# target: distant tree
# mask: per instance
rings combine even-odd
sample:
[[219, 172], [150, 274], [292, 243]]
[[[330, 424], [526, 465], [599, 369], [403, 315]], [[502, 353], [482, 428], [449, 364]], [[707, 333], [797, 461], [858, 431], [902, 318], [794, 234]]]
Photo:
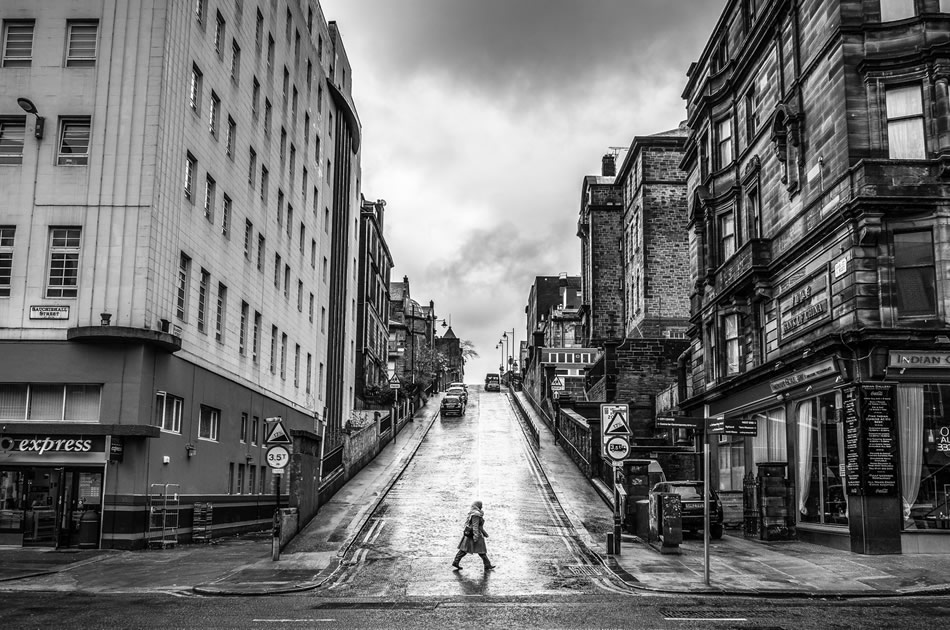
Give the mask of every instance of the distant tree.
[[469, 359], [477, 358], [480, 356], [475, 349], [474, 343], [470, 340], [460, 339], [460, 348], [463, 359]]

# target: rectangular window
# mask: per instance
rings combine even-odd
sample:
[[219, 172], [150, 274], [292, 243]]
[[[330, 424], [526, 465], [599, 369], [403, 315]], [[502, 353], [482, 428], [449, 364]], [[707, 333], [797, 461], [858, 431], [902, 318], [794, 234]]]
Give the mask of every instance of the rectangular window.
[[244, 245], [244, 255], [247, 260], [250, 260], [251, 254], [251, 242], [253, 231], [253, 225], [250, 220], [246, 220], [245, 226]]
[[283, 291], [285, 299], [289, 299], [289, 289], [290, 279], [291, 273], [289, 265], [285, 264], [284, 269], [284, 278]]
[[300, 280], [298, 280], [297, 293], [297, 306], [298, 312], [302, 312], [303, 308], [303, 282]]
[[299, 344], [295, 344], [294, 369], [294, 386], [295, 388], [299, 387], [299, 372], [300, 364], [301, 348]]
[[15, 226], [0, 226], [0, 297], [9, 297], [11, 294], [13, 254], [14, 254]]
[[296, 155], [296, 151], [295, 146], [291, 142], [290, 148], [289, 171], [289, 176], [290, 188], [292, 189], [294, 185], [295, 171]]
[[266, 240], [263, 235], [258, 235], [258, 244], [257, 267], [258, 271], [263, 272], [264, 270], [264, 264], [265, 250]]
[[225, 36], [225, 21], [220, 12], [217, 12], [213, 43], [215, 51], [219, 58], [223, 57], [223, 52]]
[[194, 0], [194, 7], [196, 20], [199, 24], [203, 26], [205, 21], [206, 13], [206, 4], [205, 0]]
[[730, 118], [717, 122], [717, 137], [718, 149], [717, 153], [718, 159], [718, 168], [724, 168], [733, 162], [732, 151], [732, 122]]
[[239, 463], [237, 467], [237, 479], [236, 494], [243, 494], [244, 490], [245, 464], [241, 464]]
[[197, 65], [193, 65], [189, 90], [189, 105], [195, 114], [199, 114], [201, 103], [200, 104], [202, 88], [203, 75]]
[[305, 251], [306, 228], [304, 222], [300, 222], [299, 229], [299, 251], [302, 256]]
[[70, 67], [91, 67], [95, 65], [97, 53], [97, 43], [98, 21], [67, 21], [67, 41], [65, 66]]
[[320, 363], [319, 367], [318, 388], [318, 395], [320, 399], [323, 399], [324, 387], [324, 364]]
[[11, 165], [22, 164], [24, 141], [26, 124], [25, 117], [13, 117], [9, 118], [0, 118], [0, 165]]
[[194, 177], [197, 165], [197, 159], [191, 154], [187, 152], [186, 159], [184, 181], [184, 191], [186, 199], [193, 202], [194, 192]]
[[225, 238], [229, 238], [230, 234], [232, 206], [232, 201], [229, 196], [225, 194], [223, 197], [223, 205], [222, 212], [223, 216], [222, 221], [222, 234]]
[[294, 85], [292, 88], [291, 107], [291, 125], [295, 126], [296, 122], [296, 118], [298, 107], [298, 90]]
[[212, 90], [209, 108], [209, 119], [208, 117], [209, 132], [213, 137], [217, 138], [218, 134], [220, 110], [220, 99], [216, 93]]
[[798, 509], [800, 521], [844, 526], [848, 525], [848, 509], [844, 486], [845, 448], [845, 424], [838, 419], [841, 406], [840, 394], [831, 392], [799, 403], [795, 411], [797, 421], [794, 433], [798, 436], [797, 463]]
[[311, 239], [310, 263], [312, 268], [315, 268], [316, 260], [317, 244], [315, 239]]
[[276, 326], [272, 326], [271, 337], [270, 362], [269, 368], [271, 373], [275, 375], [277, 368], [277, 359], [278, 337], [279, 332]]
[[241, 50], [239, 45], [236, 41], [232, 39], [232, 56], [230, 72], [231, 79], [236, 85], [239, 81], [240, 69]]
[[309, 321], [312, 323], [314, 320], [314, 294], [310, 292], [309, 297]]
[[757, 425], [757, 435], [752, 438], [753, 446], [753, 463], [772, 462], [787, 462], [788, 458], [785, 407], [777, 407], [764, 412], [753, 414]]
[[220, 422], [220, 410], [201, 404], [200, 408], [198, 438], [213, 441], [218, 441]]
[[252, 360], [254, 364], [258, 363], [260, 351], [260, 339], [262, 323], [262, 317], [259, 312], [255, 311], [255, 314], [253, 324], [252, 349]]
[[325, 307], [321, 307], [321, 332], [325, 334], [326, 314], [326, 309]]
[[254, 494], [257, 492], [256, 481], [256, 477], [257, 467], [252, 464], [248, 464], [248, 494]]
[[284, 196], [283, 190], [279, 188], [277, 196], [277, 223], [282, 229], [283, 223], [283, 218]]
[[759, 100], [761, 95], [757, 87], [753, 85], [746, 94], [745, 100], [747, 131], [748, 136], [747, 145], [751, 145], [755, 135], [759, 128], [760, 121], [759, 114]]
[[248, 183], [251, 189], [254, 189], [255, 185], [256, 176], [257, 160], [257, 155], [255, 151], [252, 146], [249, 150], [249, 162], [248, 179]]
[[880, 0], [881, 16], [881, 21], [886, 22], [899, 20], [915, 16], [915, 0]]
[[213, 223], [214, 217], [214, 206], [216, 194], [216, 183], [213, 177], [207, 174], [206, 175], [206, 184], [204, 200], [203, 204], [204, 216], [208, 221]]
[[289, 203], [287, 206], [287, 212], [286, 231], [288, 239], [292, 238], [294, 214], [293, 208]]
[[223, 343], [224, 339], [226, 323], [227, 293], [228, 290], [226, 285], [219, 283], [218, 288], [215, 323], [215, 338], [218, 343]]
[[264, 18], [259, 8], [256, 15], [255, 38], [255, 44], [257, 53], [260, 54], [262, 49]]
[[720, 265], [724, 263], [735, 254], [736, 248], [735, 214], [731, 211], [719, 215], [718, 222], [720, 242], [719, 260], [717, 261]]
[[328, 280], [328, 261], [327, 257], [323, 257], [322, 275], [322, 279], [325, 284]]
[[268, 193], [269, 176], [269, 172], [266, 166], [261, 166], [261, 181], [260, 194], [260, 198], [266, 205]]
[[2, 67], [27, 67], [31, 66], [34, 25], [34, 20], [14, 21], [4, 20]]
[[285, 332], [281, 337], [281, 345], [280, 368], [280, 378], [285, 380], [286, 378], [287, 353], [288, 347], [288, 337]]
[[253, 416], [251, 432], [250, 439], [251, 437], [251, 443], [254, 445], [258, 444], [259, 440], [260, 428], [260, 420], [259, 416]]
[[185, 321], [188, 310], [188, 306], [190, 289], [190, 277], [191, 259], [181, 252], [178, 271], [178, 279], [176, 293], [176, 315], [178, 319]]
[[200, 271], [198, 302], [197, 319], [197, 328], [200, 333], [206, 333], [206, 315], [208, 295], [208, 289], [210, 281], [210, 273], [203, 268]]
[[235, 464], [232, 462], [228, 462], [228, 479], [227, 494], [233, 494], [234, 484], [234, 470]]
[[931, 230], [894, 233], [894, 255], [896, 279], [897, 307], [900, 316], [923, 316], [936, 314], [937, 299], [933, 237]]
[[285, 129], [282, 125], [280, 133], [280, 141], [279, 152], [281, 164], [283, 164], [285, 160], [286, 156], [287, 134]]
[[312, 381], [312, 355], [309, 353], [307, 353], [306, 362], [306, 381], [305, 391], [308, 395], [311, 393]]
[[301, 37], [299, 31], [295, 31], [294, 44], [294, 53], [295, 63], [299, 60], [300, 53]]
[[279, 253], [275, 253], [274, 266], [274, 285], [276, 289], [280, 290], [280, 277], [281, 271], [282, 261], [281, 257]]
[[246, 356], [247, 329], [249, 312], [249, 304], [242, 300], [241, 311], [241, 316], [239, 332], [239, 355]]
[[926, 159], [926, 153], [921, 89], [919, 85], [886, 89], [887, 130], [889, 155], [890, 159]]
[[727, 376], [734, 375], [739, 373], [740, 358], [740, 345], [738, 319], [738, 314], [730, 314], [723, 317], [723, 331], [725, 351], [725, 370]]
[[174, 433], [181, 433], [181, 426], [184, 402], [182, 398], [161, 391], [156, 393], [155, 406], [155, 419], [154, 426], [159, 427], [163, 431]]
[[252, 99], [251, 108], [252, 117], [256, 120], [259, 114], [260, 90], [260, 84], [257, 78], [254, 76], [252, 87]]
[[950, 13], [950, 0], [940, 0], [939, 7], [939, 11], [945, 13]]
[[234, 151], [236, 131], [236, 123], [229, 114], [227, 124], [227, 130], [225, 146], [226, 152], [226, 156], [233, 161], [234, 157]]
[[286, 66], [284, 66], [283, 71], [282, 91], [283, 109], [282, 111], [286, 112], [287, 106], [289, 102], [288, 98], [289, 96], [289, 72]]
[[48, 283], [46, 293], [46, 298], [76, 298], [78, 293], [78, 274], [81, 237], [81, 228], [50, 228], [50, 257]]
[[90, 134], [91, 117], [61, 118], [61, 125], [57, 165], [87, 165], [89, 156]]
[[247, 412], [242, 412], [241, 415], [240, 438], [239, 437], [241, 443], [247, 442], [248, 428], [249, 419]]
[[267, 45], [266, 62], [268, 73], [272, 74], [273, 71], [274, 59], [275, 42], [271, 34], [268, 33], [267, 41]]

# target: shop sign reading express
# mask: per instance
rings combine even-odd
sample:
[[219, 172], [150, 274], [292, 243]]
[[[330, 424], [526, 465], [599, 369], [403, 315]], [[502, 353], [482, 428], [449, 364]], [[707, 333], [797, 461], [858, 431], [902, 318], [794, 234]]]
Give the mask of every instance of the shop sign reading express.
[[0, 438], [0, 450], [28, 453], [35, 453], [41, 455], [50, 452], [83, 453], [95, 450], [103, 451], [102, 445], [94, 449], [95, 444], [93, 439], [51, 437], [40, 437], [22, 438], [4, 437]]
[[845, 453], [848, 493], [852, 495], [894, 496], [897, 492], [896, 445], [894, 419], [894, 385], [875, 382], [843, 389], [845, 436]]

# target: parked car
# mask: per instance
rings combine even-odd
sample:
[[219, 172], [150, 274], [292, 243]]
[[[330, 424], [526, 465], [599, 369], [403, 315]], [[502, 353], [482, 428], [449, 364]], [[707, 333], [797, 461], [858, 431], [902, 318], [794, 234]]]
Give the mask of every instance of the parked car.
[[465, 404], [460, 396], [454, 395], [445, 395], [442, 399], [440, 407], [440, 412], [442, 416], [447, 416], [454, 415], [461, 416], [465, 414]]
[[499, 374], [495, 373], [487, 373], [485, 379], [485, 386], [484, 388], [486, 392], [490, 391], [494, 391], [496, 392], [500, 391], [500, 378]]
[[451, 386], [446, 390], [446, 395], [451, 395], [460, 397], [462, 399], [463, 403], [467, 405], [468, 397], [467, 391], [463, 387], [455, 386]]
[[460, 382], [449, 383], [448, 389], [458, 387], [462, 388], [465, 392], [467, 396], [468, 392], [468, 389], [467, 384]]
[[[652, 492], [674, 493], [679, 495], [681, 500], [681, 524], [684, 532], [695, 533], [703, 528], [704, 521], [703, 494], [704, 483], [700, 481], [664, 481], [654, 485]], [[710, 538], [719, 539], [723, 536], [723, 510], [721, 501], [715, 490], [711, 490], [708, 494], [710, 517]]]

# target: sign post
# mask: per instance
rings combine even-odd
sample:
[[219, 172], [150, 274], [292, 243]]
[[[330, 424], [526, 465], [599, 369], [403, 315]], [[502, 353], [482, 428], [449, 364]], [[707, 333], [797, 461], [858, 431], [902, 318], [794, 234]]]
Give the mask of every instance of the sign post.
[[292, 440], [284, 427], [280, 417], [266, 418], [268, 423], [272, 425], [268, 430], [267, 437], [265, 441], [268, 447], [265, 453], [265, 460], [272, 471], [274, 482], [275, 510], [273, 520], [272, 543], [272, 561], [279, 561], [282, 523], [280, 512], [280, 493], [281, 477], [290, 460], [290, 452], [285, 444], [292, 444]]
[[710, 522], [709, 502], [710, 456], [710, 435], [724, 434], [728, 435], [757, 436], [757, 422], [751, 417], [728, 417], [716, 418], [675, 415], [666, 415], [656, 417], [656, 426], [660, 427], [680, 429], [689, 429], [702, 432], [703, 448], [703, 463], [704, 505], [703, 523], [704, 559], [704, 582], [705, 586], [710, 586], [710, 538], [709, 534]]
[[620, 476], [624, 460], [628, 457], [630, 452], [629, 437], [631, 433], [629, 425], [629, 406], [625, 404], [601, 404], [602, 455], [613, 462], [614, 471], [614, 520], [613, 547], [610, 551], [620, 556], [622, 545], [622, 499], [625, 495], [625, 490], [615, 482]]
[[388, 380], [390, 388], [395, 391], [395, 398], [391, 416], [391, 427], [393, 434], [393, 443], [395, 446], [398, 424], [397, 411], [399, 403], [399, 391], [401, 388], [401, 384], [395, 373]]

